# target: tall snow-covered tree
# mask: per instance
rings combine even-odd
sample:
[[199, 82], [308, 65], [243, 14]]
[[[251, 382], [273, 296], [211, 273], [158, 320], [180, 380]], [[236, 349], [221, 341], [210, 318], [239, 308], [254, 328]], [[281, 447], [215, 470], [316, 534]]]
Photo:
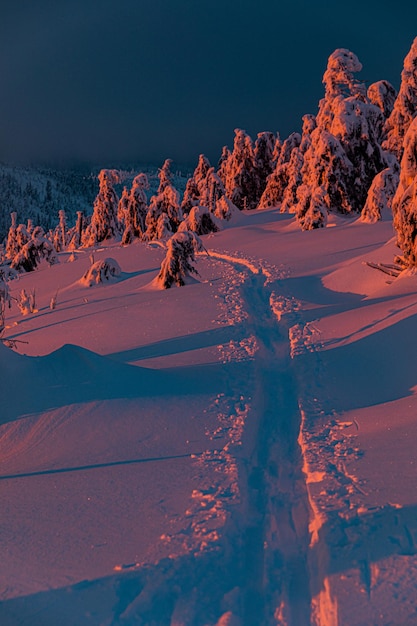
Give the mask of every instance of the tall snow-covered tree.
[[189, 213], [192, 207], [201, 204], [201, 195], [203, 191], [207, 174], [211, 167], [209, 160], [202, 154], [200, 154], [197, 166], [192, 176], [188, 179], [181, 206], [182, 211], [184, 215]]
[[267, 177], [266, 186], [259, 201], [259, 208], [275, 207], [280, 205], [283, 199], [285, 190], [289, 181], [289, 164], [293, 150], [297, 148], [300, 144], [301, 140], [300, 134], [295, 132], [290, 134], [288, 138], [283, 143], [279, 153], [274, 171]]
[[319, 217], [324, 214], [325, 210], [343, 213], [351, 213], [360, 212], [365, 205], [368, 191], [375, 176], [390, 164], [379, 144], [381, 127], [384, 119], [381, 109], [369, 101], [364, 85], [354, 78], [354, 74], [363, 68], [355, 54], [345, 49], [337, 49], [329, 58], [328, 65], [323, 78], [325, 89], [325, 96], [320, 102], [315, 128], [311, 134], [311, 142], [305, 153], [301, 172], [302, 180], [297, 193], [298, 202], [295, 210], [302, 228], [311, 228], [323, 224]]
[[403, 144], [404, 138], [411, 123], [417, 112], [417, 36], [413, 42], [409, 52], [405, 58], [401, 78], [400, 88], [391, 113], [385, 124], [385, 130], [387, 138], [383, 145], [384, 149], [389, 150], [401, 161], [403, 150]]
[[403, 253], [405, 262], [408, 266], [417, 266], [417, 117], [415, 117], [409, 127], [404, 139], [403, 145], [404, 149], [401, 161], [400, 180], [393, 202], [393, 213], [394, 217], [393, 221], [397, 236], [397, 243]]
[[98, 175], [99, 185], [99, 191], [94, 203], [93, 213], [91, 218], [91, 222], [85, 233], [83, 241], [83, 245], [87, 247], [96, 245], [101, 242], [115, 237], [120, 234], [117, 218], [118, 204], [118, 198], [113, 186], [120, 181], [120, 176], [117, 170], [102, 169]]
[[17, 231], [17, 213], [12, 211], [11, 216], [11, 225], [9, 229], [6, 244], [6, 258], [11, 259], [16, 255], [19, 249]]
[[166, 159], [163, 164], [158, 174], [159, 178], [159, 182], [158, 193], [162, 193], [167, 186], [173, 186], [173, 176], [171, 171], [172, 161], [171, 159]]
[[292, 149], [288, 163], [286, 167], [286, 184], [282, 194], [281, 212], [288, 212], [293, 213], [298, 202], [297, 192], [302, 182], [302, 169], [304, 161], [304, 156], [311, 143], [311, 135], [316, 126], [316, 117], [310, 114], [303, 115], [303, 127], [300, 145], [296, 146]]
[[59, 212], [59, 222], [53, 234], [53, 243], [56, 251], [59, 252], [66, 249], [67, 241], [67, 224], [65, 211], [62, 208]]
[[218, 171], [218, 173], [225, 187], [227, 197], [240, 209], [252, 209], [256, 207], [257, 201], [257, 179], [253, 144], [251, 139], [244, 130], [239, 129], [235, 129], [234, 147], [229, 157], [223, 161]]
[[[146, 228], [144, 235], [145, 240], [159, 239], [161, 231], [162, 225], [164, 223], [163, 232], [167, 233], [170, 232], [175, 233], [182, 219], [182, 213], [180, 203], [179, 193], [174, 187], [171, 182], [172, 179], [169, 170], [170, 160], [166, 160], [159, 173], [160, 181], [157, 194], [151, 197], [149, 209], [147, 213], [145, 222]], [[166, 216], [160, 220], [162, 215]]]
[[266, 186], [266, 182], [268, 177], [273, 171], [275, 167], [274, 158], [274, 152], [276, 141], [276, 137], [273, 132], [266, 131], [258, 133], [254, 148], [254, 157], [256, 176], [257, 192], [256, 203], [257, 205]]
[[147, 203], [147, 199], [145, 190], [149, 189], [149, 183], [146, 174], [140, 173], [134, 178], [130, 192], [126, 196], [123, 208], [123, 214], [124, 230], [121, 242], [125, 245], [131, 242], [135, 237], [142, 238], [144, 234], [146, 227], [145, 223], [148, 210]]
[[212, 212], [214, 212], [216, 208], [216, 204], [221, 197], [226, 195], [225, 187], [220, 177], [215, 171], [214, 166], [208, 170], [203, 186], [201, 184], [200, 193], [200, 205], [207, 207]]

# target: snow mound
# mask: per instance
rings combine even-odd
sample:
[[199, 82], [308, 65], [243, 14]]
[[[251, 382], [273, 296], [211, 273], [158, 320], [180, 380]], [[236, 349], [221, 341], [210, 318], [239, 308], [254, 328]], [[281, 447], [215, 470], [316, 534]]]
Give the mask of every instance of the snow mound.
[[88, 269], [80, 280], [81, 284], [87, 287], [91, 287], [93, 285], [103, 283], [110, 282], [117, 278], [121, 275], [121, 268], [115, 259], [111, 258], [106, 258], [106, 259], [97, 261]]
[[[78, 346], [67, 344], [48, 355], [40, 357], [31, 357], [18, 354], [0, 343], [0, 366], [2, 373], [0, 381], [0, 424], [31, 414], [70, 404], [123, 397], [139, 397], [155, 394], [170, 383], [164, 374], [150, 369], [122, 364]], [[25, 393], [21, 394], [21, 381], [25, 381]]]

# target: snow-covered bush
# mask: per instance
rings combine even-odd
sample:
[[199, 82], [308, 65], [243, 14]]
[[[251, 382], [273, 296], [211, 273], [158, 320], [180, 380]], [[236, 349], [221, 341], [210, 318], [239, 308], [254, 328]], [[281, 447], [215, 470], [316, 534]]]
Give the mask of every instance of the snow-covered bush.
[[239, 209], [234, 205], [230, 199], [223, 195], [216, 202], [215, 208], [213, 212], [214, 215], [217, 219], [222, 220], [230, 221], [235, 214], [239, 213]]
[[215, 216], [211, 213], [207, 207], [203, 206], [194, 206], [179, 227], [178, 232], [191, 231], [199, 235], [204, 235], [212, 232], [216, 232], [220, 230], [219, 223]]
[[81, 284], [89, 287], [96, 284], [110, 282], [121, 275], [121, 268], [115, 259], [111, 258], [105, 258], [104, 260], [100, 260], [93, 263], [80, 280]]
[[185, 231], [183, 232], [178, 232], [171, 237], [167, 243], [167, 250], [166, 255], [161, 265], [160, 271], [157, 278], [157, 282], [162, 288], [167, 289], [173, 285], [182, 286], [186, 284], [186, 280], [193, 274], [198, 274], [197, 270], [192, 264], [195, 260], [195, 253], [205, 250], [200, 238], [194, 232]]
[[28, 272], [35, 270], [35, 269], [44, 258], [50, 266], [58, 262], [58, 258], [55, 249], [50, 240], [46, 238], [43, 228], [39, 227], [35, 227], [30, 238], [15, 256], [12, 261], [11, 266], [14, 270]]
[[28, 295], [25, 289], [22, 289], [17, 299], [17, 304], [20, 311], [24, 316], [30, 313], [35, 313], [38, 311], [36, 307], [36, 298], [34, 290]]

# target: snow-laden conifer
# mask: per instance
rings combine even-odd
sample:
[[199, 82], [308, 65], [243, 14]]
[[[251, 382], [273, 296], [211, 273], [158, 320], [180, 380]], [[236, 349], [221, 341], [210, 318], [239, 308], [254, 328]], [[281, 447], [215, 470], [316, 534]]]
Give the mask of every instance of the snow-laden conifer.
[[163, 223], [164, 237], [168, 233], [173, 233], [177, 231], [179, 225], [182, 220], [182, 214], [179, 194], [172, 183], [172, 176], [169, 169], [171, 162], [168, 158], [165, 162], [159, 173], [160, 182], [157, 194], [151, 197], [149, 209], [147, 212], [145, 221], [146, 231], [143, 238], [147, 240], [159, 239]]
[[290, 134], [288, 138], [282, 144], [274, 171], [267, 177], [266, 185], [258, 204], [259, 208], [275, 207], [280, 205], [283, 199], [284, 193], [289, 181], [289, 163], [293, 150], [297, 148], [300, 144], [301, 140], [300, 134], [295, 132]]
[[274, 161], [274, 152], [276, 141], [276, 137], [273, 132], [265, 131], [264, 132], [258, 133], [254, 148], [254, 158], [255, 166], [257, 191], [256, 198], [256, 205], [257, 205], [265, 189], [268, 176], [272, 173], [275, 168], [276, 163]]
[[[324, 210], [343, 213], [357, 213], [362, 210], [366, 202], [368, 191], [376, 175], [391, 164], [392, 159], [387, 158], [380, 146], [381, 130], [384, 118], [382, 110], [368, 99], [364, 85], [354, 77], [355, 73], [361, 70], [362, 66], [355, 54], [345, 49], [339, 49], [330, 55], [323, 81], [325, 88], [325, 96], [320, 102], [315, 128], [311, 133], [309, 146], [305, 152], [301, 172], [301, 180], [299, 188], [296, 193], [298, 201], [295, 210], [302, 228], [314, 227], [318, 223], [317, 215], [323, 214]], [[314, 219], [306, 219], [307, 213], [315, 215]]]
[[182, 211], [184, 215], [188, 214], [193, 206], [201, 205], [201, 196], [204, 191], [206, 178], [208, 173], [211, 168], [210, 162], [204, 154], [200, 154], [197, 166], [192, 176], [188, 179], [185, 190], [181, 206]]
[[146, 229], [146, 216], [148, 211], [146, 191], [149, 187], [149, 183], [146, 174], [140, 173], [134, 178], [130, 192], [125, 197], [123, 208], [123, 215], [124, 229], [122, 239], [122, 243], [126, 245], [132, 242], [135, 237], [142, 238]]
[[302, 182], [302, 169], [304, 161], [304, 156], [311, 143], [311, 135], [316, 126], [316, 117], [310, 114], [303, 115], [303, 127], [300, 145], [296, 146], [292, 149], [290, 158], [286, 167], [286, 176], [287, 182], [282, 194], [281, 212], [288, 212], [293, 213], [298, 202], [297, 192]]
[[384, 149], [391, 151], [400, 161], [403, 153], [403, 144], [404, 138], [411, 123], [417, 112], [417, 36], [413, 42], [409, 52], [405, 58], [401, 78], [400, 88], [391, 114], [386, 122], [385, 129], [387, 138], [383, 145]]
[[167, 242], [167, 251], [157, 278], [157, 282], [161, 288], [168, 289], [174, 285], [181, 286], [185, 285], [188, 278], [193, 274], [199, 274], [194, 265], [196, 253], [205, 250], [200, 238], [194, 232], [186, 231], [175, 233]]
[[59, 261], [54, 247], [50, 240], [46, 237], [42, 227], [37, 226], [34, 229], [30, 238], [21, 248], [12, 260], [11, 267], [18, 271], [29, 272], [35, 270], [39, 264], [44, 259], [50, 265], [52, 265]]
[[229, 157], [223, 161], [218, 171], [218, 173], [225, 187], [227, 197], [240, 209], [252, 209], [256, 207], [257, 201], [257, 179], [253, 144], [251, 139], [245, 131], [240, 129], [235, 129], [234, 147]]
[[59, 252], [65, 250], [67, 245], [67, 224], [66, 215], [64, 210], [59, 210], [59, 222], [53, 233], [53, 243], [56, 251]]
[[366, 202], [361, 214], [361, 220], [368, 223], [374, 223], [380, 220], [385, 215], [388, 217], [393, 215], [391, 214], [393, 199], [395, 195], [399, 180], [399, 167], [396, 161], [391, 167], [386, 168], [376, 175], [368, 192]]
[[6, 244], [6, 258], [13, 259], [19, 250], [18, 238], [17, 231], [17, 213], [12, 211], [11, 216], [11, 225], [9, 229]]
[[417, 266], [417, 117], [415, 117], [408, 129], [403, 142], [404, 150], [401, 161], [400, 180], [393, 202], [394, 225], [397, 235], [397, 243], [404, 255], [405, 264], [409, 266]]
[[83, 245], [87, 247], [96, 245], [101, 242], [115, 237], [119, 235], [119, 227], [117, 219], [118, 205], [118, 198], [113, 186], [120, 181], [120, 176], [117, 170], [102, 169], [98, 175], [99, 185], [99, 191], [94, 203], [93, 212], [90, 224], [86, 230], [83, 240]]
[[392, 112], [397, 95], [396, 89], [386, 80], [380, 80], [370, 85], [367, 91], [367, 97], [371, 103], [379, 107], [385, 118], [388, 118]]

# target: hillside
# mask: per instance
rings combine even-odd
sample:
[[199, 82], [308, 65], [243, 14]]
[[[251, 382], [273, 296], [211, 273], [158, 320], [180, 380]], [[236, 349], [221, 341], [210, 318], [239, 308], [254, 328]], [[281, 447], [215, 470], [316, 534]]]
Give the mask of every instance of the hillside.
[[[87, 288], [78, 282], [90, 263], [88, 251], [78, 251], [70, 264], [69, 253], [59, 253], [60, 263], [24, 275], [11, 283], [12, 295], [35, 288], [38, 312], [22, 317], [15, 303], [6, 315], [6, 337], [16, 342], [14, 351], [1, 345], [0, 462], [3, 497], [0, 619], [5, 626], [18, 624], [228, 624], [343, 625], [412, 623], [417, 599], [415, 588], [415, 432], [414, 318], [417, 287], [414, 274], [405, 271], [396, 278], [368, 264], [391, 264], [396, 251], [390, 220], [371, 225], [334, 215], [320, 231], [301, 231], [289, 216], [271, 209], [244, 213], [224, 231], [202, 237], [208, 253], [197, 257], [198, 281], [181, 288], [158, 291], [152, 284], [164, 254], [161, 245], [138, 243], [125, 247], [110, 242], [94, 253], [96, 258], [113, 257], [123, 271], [112, 283]], [[57, 307], [51, 311], [48, 304], [58, 288]]]

